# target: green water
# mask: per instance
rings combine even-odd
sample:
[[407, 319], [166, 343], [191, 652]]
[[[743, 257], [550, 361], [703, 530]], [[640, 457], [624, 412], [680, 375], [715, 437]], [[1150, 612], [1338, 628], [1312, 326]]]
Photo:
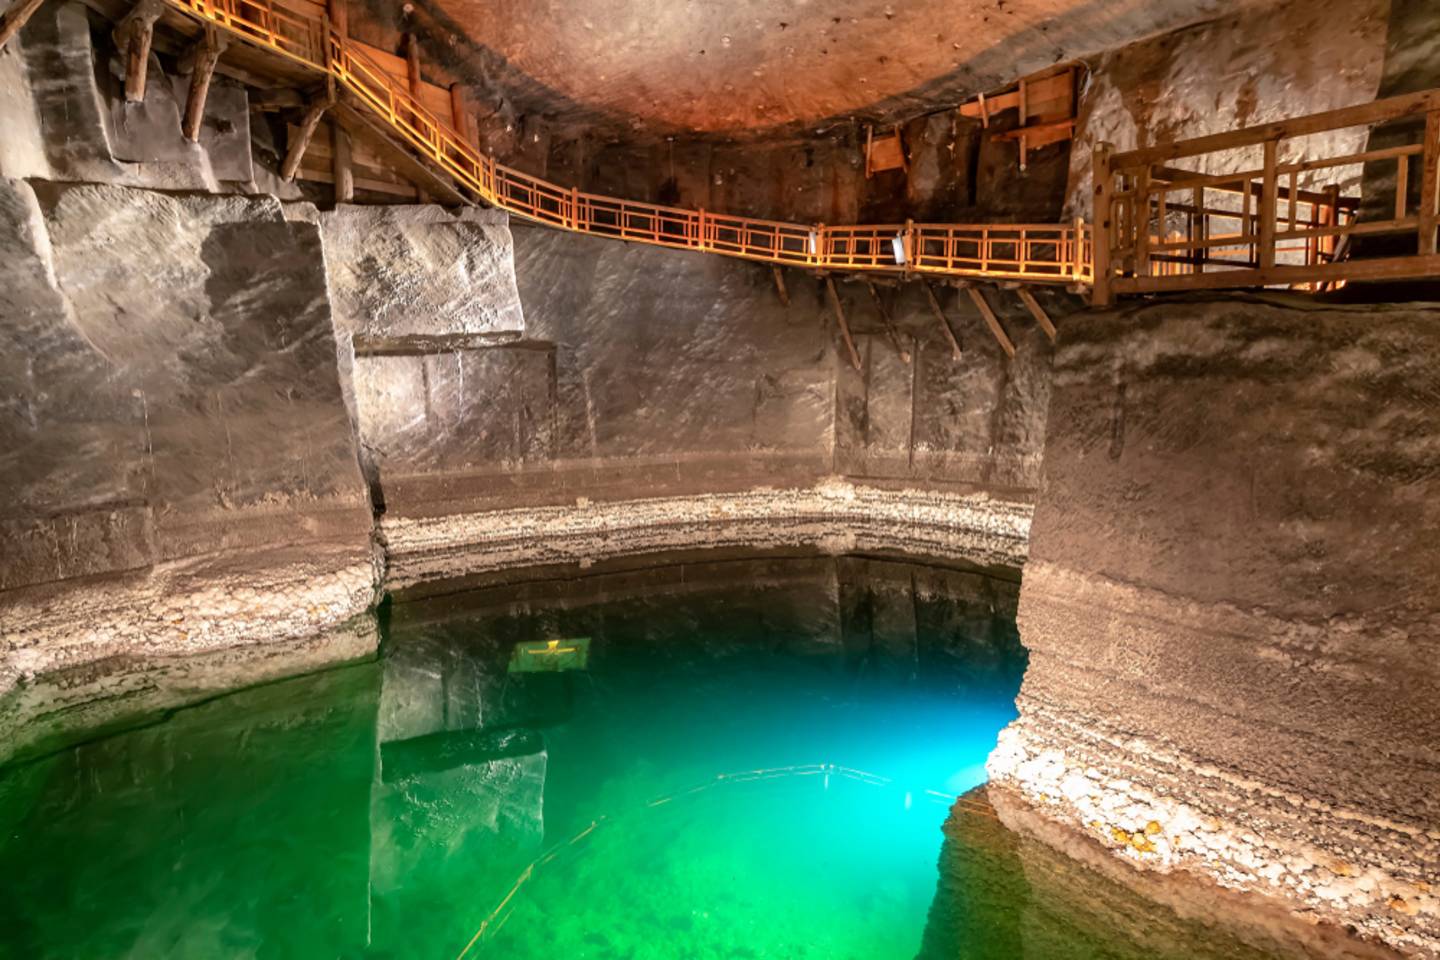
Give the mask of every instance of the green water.
[[[978, 813], [946, 819], [954, 797], [984, 782], [983, 760], [1009, 719], [1026, 660], [1013, 623], [1018, 585], [973, 573], [847, 558], [688, 564], [562, 582], [507, 586], [389, 607], [380, 660], [247, 690], [0, 772], [0, 955], [11, 957], [325, 957], [666, 958], [1251, 957], [1244, 949], [1072, 868], [1040, 869], [1055, 858]], [[586, 670], [541, 674], [507, 671], [517, 642], [581, 636], [592, 638]], [[1077, 903], [1039, 889], [1058, 878], [1062, 891], [1084, 890]]]

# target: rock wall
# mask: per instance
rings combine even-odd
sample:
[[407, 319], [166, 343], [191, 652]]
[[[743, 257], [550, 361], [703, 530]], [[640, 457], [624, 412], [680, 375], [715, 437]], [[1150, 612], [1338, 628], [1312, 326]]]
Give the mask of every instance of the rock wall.
[[[870, 295], [860, 284], [839, 284], [863, 364], [860, 372], [849, 367], [821, 283], [797, 270], [785, 273], [789, 305], [781, 302], [769, 267], [515, 225], [515, 276], [525, 316], [525, 339], [466, 352], [439, 343], [429, 354], [377, 362], [365, 390], [378, 399], [361, 439], [388, 452], [380, 479], [388, 517], [439, 516], [481, 508], [738, 490], [760, 484], [794, 488], [837, 473], [883, 483], [999, 491], [1023, 501], [1038, 475], [1050, 346], [1018, 304], [994, 298], [1020, 350], [1008, 364], [969, 303], [939, 289], [965, 351], [957, 360], [917, 286], [877, 288], [895, 322], [908, 365], [887, 338]], [[1057, 298], [1056, 315], [1071, 307]]]
[[[1067, 216], [1091, 217], [1093, 150], [1103, 140], [1123, 151], [1364, 103], [1376, 98], [1386, 54], [1386, 22], [1392, 0], [1346, 0], [1325, 3], [1285, 0], [1244, 7], [1212, 20], [1115, 49], [1091, 59], [1090, 81], [1081, 101], [1073, 147]], [[1366, 129], [1328, 133], [1329, 143], [1286, 142], [1285, 151], [1321, 156], [1365, 149]], [[1218, 173], [1256, 169], [1258, 153], [1239, 150], [1185, 161], [1186, 168]], [[1359, 166], [1309, 176], [1313, 186], [1338, 181], [1350, 195], [1358, 192]]]
[[1031, 661], [1019, 701], [1022, 716], [1003, 736], [990, 771], [1050, 818], [1071, 825], [1143, 868], [1191, 871], [1230, 887], [1274, 895], [1315, 919], [1334, 921], [1419, 956], [1440, 956], [1440, 903], [1432, 887], [1440, 861], [1440, 702], [1439, 555], [1435, 542], [1440, 446], [1433, 418], [1440, 312], [1431, 307], [1343, 308], [1263, 298], [1149, 304], [1073, 320], [1058, 353], [1045, 459], [1046, 479], [1035, 513], [1018, 621]]
[[119, 654], [174, 655], [257, 641], [289, 640], [365, 613], [376, 594], [370, 511], [338, 379], [320, 233], [312, 224], [287, 222], [274, 199], [178, 195], [114, 186], [0, 180], [0, 485], [6, 492], [0, 532], [0, 692], [18, 680]]

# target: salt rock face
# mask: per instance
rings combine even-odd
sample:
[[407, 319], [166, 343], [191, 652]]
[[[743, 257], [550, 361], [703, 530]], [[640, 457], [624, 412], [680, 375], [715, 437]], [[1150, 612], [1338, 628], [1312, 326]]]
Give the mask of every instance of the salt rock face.
[[437, 206], [363, 207], [347, 205], [316, 216], [323, 235], [336, 327], [345, 332], [381, 336], [469, 334], [524, 331], [524, 318], [516, 285], [508, 217], [501, 211], [468, 209], [454, 215]]
[[1057, 355], [1045, 459], [1047, 488], [1035, 511], [1018, 621], [1030, 658], [1015, 722], [991, 760], [992, 778], [1017, 787], [1047, 815], [1078, 827], [1140, 866], [1190, 870], [1228, 886], [1270, 893], [1422, 957], [1438, 954], [1440, 905], [1428, 888], [1440, 857], [1440, 759], [1433, 733], [1440, 725], [1440, 639], [1435, 629], [1440, 563], [1435, 541], [1440, 450], [1433, 414], [1440, 344], [1432, 305], [1350, 307], [1246, 298], [1144, 305], [1075, 319]]
[[0, 331], [6, 357], [6, 451], [0, 470], [9, 499], [0, 587], [130, 567], [228, 546], [292, 543], [307, 536], [350, 536], [363, 554], [368, 536], [368, 512], [338, 381], [319, 233], [313, 225], [286, 222], [276, 201], [262, 198], [175, 196], [118, 187], [4, 181], [0, 183], [0, 247], [5, 255], [7, 318]]

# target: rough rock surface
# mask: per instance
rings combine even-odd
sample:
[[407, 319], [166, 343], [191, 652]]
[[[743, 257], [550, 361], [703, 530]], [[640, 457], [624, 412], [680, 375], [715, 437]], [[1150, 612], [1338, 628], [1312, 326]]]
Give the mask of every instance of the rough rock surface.
[[[1340, 4], [1286, 0], [1244, 8], [1230, 15], [1113, 50], [1092, 60], [1090, 81], [1082, 99], [1072, 151], [1067, 216], [1091, 217], [1093, 149], [1102, 140], [1122, 151], [1370, 102], [1376, 97], [1385, 58], [1387, 13], [1392, 0], [1349, 0]], [[1359, 128], [1285, 142], [1280, 161], [1364, 151], [1368, 130]], [[1219, 173], [1258, 169], [1259, 148], [1231, 151], [1183, 161], [1184, 168]], [[1311, 187], [1340, 182], [1349, 195], [1358, 192], [1359, 167], [1305, 174]]]
[[1019, 702], [1022, 716], [1003, 736], [990, 770], [1049, 816], [1089, 833], [1141, 867], [1190, 870], [1227, 886], [1277, 895], [1317, 918], [1353, 925], [1366, 936], [1423, 956], [1440, 956], [1440, 901], [1432, 887], [1440, 861], [1440, 697], [1440, 632], [1436, 632], [1440, 561], [1435, 542], [1440, 446], [1434, 426], [1438, 312], [1428, 307], [1347, 308], [1233, 299], [1169, 302], [1074, 320], [1057, 356], [1044, 489], [1036, 509], [1019, 617], [1031, 661]]
[[[362, 442], [375, 463], [384, 506], [389, 516], [437, 516], [485, 508], [572, 502], [578, 496], [614, 499], [811, 485], [821, 477], [850, 474], [873, 484], [988, 491], [1026, 501], [1037, 480], [1046, 404], [1050, 345], [1014, 299], [990, 294], [1020, 348], [1016, 360], [1006, 363], [969, 302], [939, 290], [965, 350], [956, 360], [920, 289], [879, 288], [912, 362], [903, 364], [887, 336], [868, 292], [858, 284], [839, 284], [863, 363], [860, 373], [838, 358], [843, 349], [823, 288], [809, 275], [787, 272], [790, 306], [780, 303], [769, 268], [752, 264], [515, 226], [516, 270], [527, 339], [504, 345], [456, 341], [357, 360], [355, 383]], [[1059, 318], [1070, 306], [1057, 295], [1051, 310]], [[478, 300], [490, 295], [482, 285], [469, 294]]]
[[465, 209], [455, 214], [437, 206], [365, 207], [346, 205], [312, 215], [321, 227], [336, 330], [374, 337], [389, 337], [522, 332], [525, 323], [516, 286], [508, 216], [500, 210]]
[[387, 586], [397, 590], [427, 579], [463, 576], [511, 567], [577, 561], [586, 564], [613, 557], [691, 548], [762, 548], [814, 546], [831, 553], [892, 549], [916, 555], [1014, 567], [1024, 563], [1031, 507], [978, 495], [965, 496], [913, 490], [889, 491], [830, 482], [806, 489], [754, 489], [740, 493], [594, 502], [582, 498], [573, 505], [496, 510], [423, 519], [383, 518], [380, 531], [388, 557]]

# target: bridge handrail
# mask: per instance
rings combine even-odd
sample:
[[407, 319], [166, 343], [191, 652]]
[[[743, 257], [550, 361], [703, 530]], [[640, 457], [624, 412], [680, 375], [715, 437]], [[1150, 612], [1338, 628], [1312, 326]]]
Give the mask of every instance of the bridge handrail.
[[906, 272], [1064, 284], [1088, 284], [1092, 278], [1089, 227], [1078, 221], [1072, 224], [959, 224], [941, 223], [835, 226], [767, 220], [621, 199], [566, 188], [501, 164], [469, 142], [452, 124], [425, 107], [412, 92], [329, 23], [277, 0], [165, 0], [172, 8], [330, 77], [472, 196], [523, 218], [571, 231], [678, 248], [706, 251], [776, 264], [853, 271]]

